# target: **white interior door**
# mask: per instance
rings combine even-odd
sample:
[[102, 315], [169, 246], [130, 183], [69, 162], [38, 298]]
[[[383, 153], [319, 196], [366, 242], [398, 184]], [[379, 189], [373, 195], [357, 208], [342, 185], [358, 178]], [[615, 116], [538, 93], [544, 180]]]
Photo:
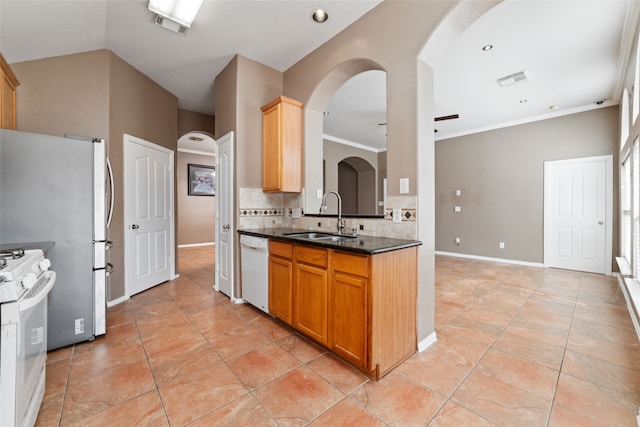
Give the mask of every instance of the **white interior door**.
[[174, 269], [173, 263], [174, 255], [173, 214], [173, 152], [165, 148], [126, 134], [124, 140], [125, 197], [125, 286], [129, 295], [134, 295], [172, 278]]
[[233, 182], [234, 170], [234, 138], [233, 131], [216, 140], [217, 147], [216, 166], [218, 184], [217, 182], [216, 224], [215, 267], [216, 275], [214, 288], [230, 297], [231, 301], [235, 303], [234, 276], [235, 230], [234, 215], [234, 186]]
[[577, 159], [545, 162], [545, 266], [605, 274], [611, 274], [612, 229], [611, 225], [612, 213], [612, 155]]

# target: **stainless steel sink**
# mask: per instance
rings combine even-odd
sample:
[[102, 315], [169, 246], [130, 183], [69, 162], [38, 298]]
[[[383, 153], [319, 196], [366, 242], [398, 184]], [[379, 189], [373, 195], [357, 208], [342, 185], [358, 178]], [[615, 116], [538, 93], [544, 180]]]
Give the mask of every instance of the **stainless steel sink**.
[[302, 233], [295, 233], [285, 234], [285, 236], [291, 237], [308, 239], [313, 240], [328, 240], [336, 242], [347, 241], [351, 239], [356, 238], [356, 236], [340, 235], [333, 234], [329, 233], [315, 232], [304, 232]]
[[310, 239], [320, 239], [333, 237], [333, 235], [329, 233], [313, 232], [305, 232], [301, 233], [296, 233], [284, 234], [289, 237], [294, 237]]

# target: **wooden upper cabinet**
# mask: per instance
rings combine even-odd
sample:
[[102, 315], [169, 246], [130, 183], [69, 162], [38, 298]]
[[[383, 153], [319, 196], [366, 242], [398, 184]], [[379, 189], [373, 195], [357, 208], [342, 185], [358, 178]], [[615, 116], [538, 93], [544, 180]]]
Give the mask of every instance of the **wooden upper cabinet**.
[[16, 88], [19, 84], [17, 79], [1, 54], [0, 55], [0, 128], [12, 129], [16, 130]]
[[302, 186], [302, 111], [303, 103], [283, 96], [281, 96], [262, 107], [263, 117], [263, 192], [301, 192]]

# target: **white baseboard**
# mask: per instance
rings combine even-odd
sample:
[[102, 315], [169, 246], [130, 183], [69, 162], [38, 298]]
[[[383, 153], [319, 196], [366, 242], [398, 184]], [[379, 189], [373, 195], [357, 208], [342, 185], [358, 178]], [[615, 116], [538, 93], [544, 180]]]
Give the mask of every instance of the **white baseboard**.
[[111, 301], [107, 301], [107, 307], [112, 307], [117, 305], [129, 299], [129, 296], [126, 295]]
[[544, 263], [536, 263], [517, 260], [488, 257], [466, 254], [455, 253], [439, 251], [435, 251], [435, 254], [438, 255], [454, 257], [470, 259], [486, 261], [519, 265], [533, 267], [544, 267]]
[[418, 352], [420, 353], [426, 350], [426, 349], [437, 341], [436, 332], [434, 331], [428, 336], [419, 342], [418, 343]]
[[215, 242], [203, 242], [205, 243], [186, 244], [179, 245], [176, 247], [181, 248], [199, 247], [208, 246], [215, 246]]

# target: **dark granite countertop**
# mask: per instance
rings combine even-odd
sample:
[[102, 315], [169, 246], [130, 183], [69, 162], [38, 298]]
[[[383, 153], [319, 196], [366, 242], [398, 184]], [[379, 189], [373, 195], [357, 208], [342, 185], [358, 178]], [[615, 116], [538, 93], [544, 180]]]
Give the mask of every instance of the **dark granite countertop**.
[[290, 236], [293, 233], [306, 233], [311, 232], [326, 233], [318, 230], [310, 230], [286, 228], [263, 228], [259, 229], [240, 229], [237, 233], [253, 236], [294, 243], [299, 243], [314, 246], [372, 255], [376, 254], [421, 245], [421, 241], [369, 236], [358, 236], [354, 238], [345, 238], [338, 241], [333, 241], [326, 239], [314, 239]]

